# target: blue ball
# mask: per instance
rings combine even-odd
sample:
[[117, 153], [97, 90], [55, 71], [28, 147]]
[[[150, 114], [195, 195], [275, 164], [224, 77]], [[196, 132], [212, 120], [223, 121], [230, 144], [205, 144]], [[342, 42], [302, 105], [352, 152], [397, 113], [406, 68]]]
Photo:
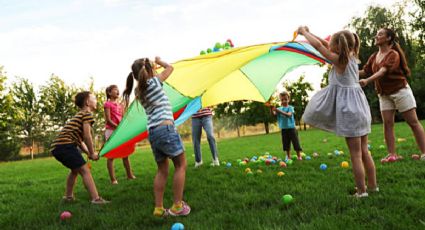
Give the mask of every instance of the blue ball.
[[306, 156], [305, 159], [307, 160], [311, 160], [311, 157], [310, 156]]
[[171, 230], [184, 230], [184, 225], [181, 223], [176, 223], [172, 225]]
[[337, 157], [340, 153], [339, 150], [335, 150], [334, 152]]
[[369, 151], [372, 147], [369, 143], [368, 145], [368, 149]]
[[325, 164], [321, 164], [320, 167], [320, 169], [324, 171], [325, 170], [327, 169], [327, 165]]
[[226, 164], [226, 167], [229, 167], [227, 168], [231, 167], [232, 164], [229, 162]]

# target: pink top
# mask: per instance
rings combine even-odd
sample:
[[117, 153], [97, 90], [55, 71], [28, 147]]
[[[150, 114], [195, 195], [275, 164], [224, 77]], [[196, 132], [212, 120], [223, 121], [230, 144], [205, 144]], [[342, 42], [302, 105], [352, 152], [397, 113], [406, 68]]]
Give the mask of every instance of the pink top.
[[[110, 116], [112, 121], [117, 124], [119, 124], [122, 118], [123, 114], [123, 107], [118, 103], [107, 101], [104, 105], [105, 111], [108, 107], [110, 111]], [[116, 129], [106, 122], [105, 125], [106, 129]]]

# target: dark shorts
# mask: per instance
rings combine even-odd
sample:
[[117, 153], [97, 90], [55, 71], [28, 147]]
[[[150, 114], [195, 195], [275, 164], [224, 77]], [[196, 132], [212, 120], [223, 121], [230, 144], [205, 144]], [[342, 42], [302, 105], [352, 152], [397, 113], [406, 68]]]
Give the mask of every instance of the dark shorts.
[[295, 128], [291, 129], [281, 129], [281, 133], [283, 148], [284, 151], [289, 151], [290, 149], [290, 144], [292, 141], [293, 146], [295, 151], [302, 151], [302, 149], [301, 149], [298, 137], [298, 134]]
[[70, 169], [77, 169], [83, 166], [86, 162], [83, 157], [80, 150], [79, 150], [75, 144], [66, 144], [62, 145], [57, 145], [51, 152], [55, 159], [62, 163], [64, 166]]
[[156, 162], [160, 162], [167, 158], [173, 158], [179, 155], [184, 152], [184, 147], [181, 138], [176, 129], [174, 125], [162, 125], [164, 126], [159, 126], [149, 129], [149, 140]]

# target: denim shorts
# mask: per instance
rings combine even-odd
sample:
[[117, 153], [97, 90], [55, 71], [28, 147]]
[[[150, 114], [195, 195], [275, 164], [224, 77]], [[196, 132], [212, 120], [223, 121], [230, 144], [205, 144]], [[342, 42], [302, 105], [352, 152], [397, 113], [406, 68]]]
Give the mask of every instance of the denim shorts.
[[149, 129], [149, 140], [156, 162], [160, 162], [167, 158], [173, 158], [182, 154], [185, 150], [180, 136], [177, 131], [174, 125], [162, 125], [164, 126], [159, 126]]

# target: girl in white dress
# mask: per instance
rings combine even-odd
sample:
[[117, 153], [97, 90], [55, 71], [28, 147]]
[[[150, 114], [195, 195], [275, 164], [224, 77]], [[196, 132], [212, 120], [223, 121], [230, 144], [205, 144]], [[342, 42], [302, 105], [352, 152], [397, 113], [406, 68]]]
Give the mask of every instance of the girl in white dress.
[[329, 74], [329, 85], [318, 92], [312, 97], [306, 108], [303, 116], [304, 122], [321, 129], [335, 133], [336, 135], [345, 137], [346, 141], [351, 157], [355, 182], [357, 190], [355, 196], [360, 198], [369, 196], [366, 190], [365, 175], [365, 170], [367, 175], [369, 191], [378, 191], [374, 161], [368, 152], [368, 134], [371, 130], [371, 118], [370, 109], [364, 93], [359, 84], [357, 59], [359, 47], [359, 41], [358, 36], [346, 30], [333, 34], [329, 43], [310, 33], [307, 27], [298, 27], [298, 33], [302, 35], [308, 40], [310, 44], [332, 63], [332, 68]]

